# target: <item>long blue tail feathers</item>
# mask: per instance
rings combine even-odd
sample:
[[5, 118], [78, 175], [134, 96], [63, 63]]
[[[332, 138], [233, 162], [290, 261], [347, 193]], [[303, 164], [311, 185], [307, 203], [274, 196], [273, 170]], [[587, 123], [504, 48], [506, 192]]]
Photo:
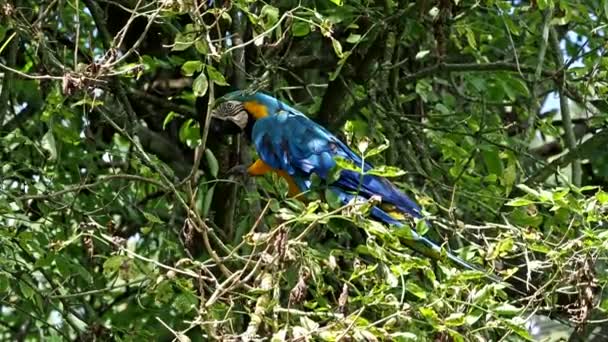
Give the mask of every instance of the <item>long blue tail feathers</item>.
[[[411, 231], [412, 239], [404, 241], [410, 248], [428, 257], [439, 259], [443, 249], [438, 245], [430, 240], [418, 234], [413, 230]], [[404, 227], [404, 224], [400, 221], [393, 218], [386, 212], [376, 206], [372, 207], [370, 214], [372, 217], [384, 223], [400, 227]], [[446, 251], [445, 253], [446, 257], [456, 264], [466, 269], [484, 272], [483, 270], [468, 263], [451, 253]], [[349, 203], [356, 195], [348, 193], [337, 187], [332, 187], [332, 189], [338, 196], [344, 204]], [[420, 218], [420, 214], [416, 217]], [[407, 212], [413, 212], [411, 210]]]

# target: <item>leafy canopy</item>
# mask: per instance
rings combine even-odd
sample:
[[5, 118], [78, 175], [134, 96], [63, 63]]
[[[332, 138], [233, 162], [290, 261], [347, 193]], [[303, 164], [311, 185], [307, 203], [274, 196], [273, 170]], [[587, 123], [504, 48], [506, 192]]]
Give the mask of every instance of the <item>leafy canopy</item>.
[[[530, 340], [551, 334], [586, 340], [608, 336], [604, 323], [608, 304], [602, 290], [606, 283], [608, 144], [605, 128], [608, 118], [606, 36], [608, 9], [605, 1], [342, 1], [197, 1], [5, 0], [0, 6], [0, 338], [8, 340], [108, 340], [177, 339], [181, 341], [236, 338], [282, 340]], [[226, 174], [233, 165], [251, 163], [254, 152], [242, 137], [222, 137], [209, 132], [207, 114], [216, 98], [235, 88], [263, 89], [298, 108], [337, 134], [377, 166], [372, 173], [387, 176], [422, 205], [433, 225], [412, 221], [412, 227], [460, 256], [505, 279], [505, 284], [494, 283], [479, 272], [463, 271], [446, 262], [426, 259], [404, 247], [410, 229], [395, 230], [366, 218], [371, 203], [342, 205], [320, 189], [295, 200], [286, 196], [287, 184], [274, 174], [248, 181]]]

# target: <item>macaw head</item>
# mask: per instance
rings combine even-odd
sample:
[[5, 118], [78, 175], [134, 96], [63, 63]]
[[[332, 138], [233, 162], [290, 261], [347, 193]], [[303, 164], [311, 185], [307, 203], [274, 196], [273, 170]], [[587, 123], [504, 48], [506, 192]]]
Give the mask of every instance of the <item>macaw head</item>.
[[211, 113], [212, 118], [211, 129], [213, 132], [227, 134], [237, 134], [241, 132], [250, 130], [256, 120], [260, 119], [267, 116], [276, 114], [283, 105], [279, 100], [275, 98], [260, 92], [235, 91], [227, 94], [216, 100], [215, 107]]

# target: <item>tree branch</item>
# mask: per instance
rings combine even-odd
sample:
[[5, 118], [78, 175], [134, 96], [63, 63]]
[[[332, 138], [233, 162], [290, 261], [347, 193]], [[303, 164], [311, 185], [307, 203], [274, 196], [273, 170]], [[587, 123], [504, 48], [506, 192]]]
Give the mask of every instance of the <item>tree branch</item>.
[[[551, 28], [550, 37], [551, 35], [551, 42], [558, 70], [561, 70], [561, 78], [558, 84], [559, 90], [561, 116], [562, 116], [566, 145], [570, 151], [575, 150], [577, 145], [568, 102], [568, 99], [564, 93], [564, 85], [566, 81], [566, 73], [563, 69], [564, 63], [562, 53], [559, 44], [557, 33], [555, 28]], [[572, 163], [572, 183], [576, 186], [580, 186], [582, 179], [582, 171], [580, 161], [578, 158], [573, 158]]]
[[[521, 71], [522, 73], [533, 74], [536, 72], [536, 68], [531, 66], [519, 65], [519, 68], [516, 63], [502, 62], [494, 62], [492, 63], [439, 63], [421, 70], [415, 73], [407, 75], [400, 80], [400, 86], [404, 86], [408, 83], [431, 76], [437, 73], [444, 72], [483, 72], [502, 71], [518, 73]], [[540, 74], [546, 77], [553, 78], [556, 73], [546, 70], [542, 70]]]

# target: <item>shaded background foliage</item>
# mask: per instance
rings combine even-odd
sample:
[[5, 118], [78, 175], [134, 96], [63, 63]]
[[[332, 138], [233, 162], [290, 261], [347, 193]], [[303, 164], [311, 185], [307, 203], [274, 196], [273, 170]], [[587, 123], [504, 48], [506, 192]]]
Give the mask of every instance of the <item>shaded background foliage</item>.
[[[273, 339], [438, 340], [528, 340], [538, 335], [539, 316], [556, 320], [570, 339], [606, 338], [605, 261], [608, 160], [605, 153], [607, 112], [606, 1], [310, 1], [199, 1], [11, 0], [0, 3], [0, 132], [1, 136], [0, 231], [0, 335], [8, 340], [54, 339], [58, 340], [227, 339], [264, 337]], [[477, 272], [463, 272], [450, 265], [417, 257], [399, 243], [408, 231], [391, 231], [365, 218], [365, 207], [341, 207], [312, 193], [306, 203], [286, 198], [286, 185], [271, 174], [253, 182], [226, 175], [231, 166], [251, 162], [253, 153], [243, 137], [220, 137], [208, 134], [208, 112], [215, 99], [233, 88], [265, 89], [334, 131], [371, 160], [406, 191], [420, 202], [435, 223], [429, 234], [466, 259], [496, 273], [527, 295], [491, 282]], [[540, 327], [540, 334], [557, 328]]]

